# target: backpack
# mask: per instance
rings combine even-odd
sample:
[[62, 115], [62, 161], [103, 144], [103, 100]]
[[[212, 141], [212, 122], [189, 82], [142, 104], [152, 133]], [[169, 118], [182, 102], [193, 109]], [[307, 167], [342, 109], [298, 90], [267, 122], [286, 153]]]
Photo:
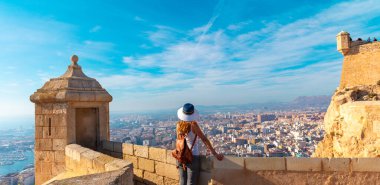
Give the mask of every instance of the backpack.
[[[178, 133], [180, 134], [177, 134], [176, 145], [176, 149], [172, 151], [172, 156], [180, 163], [182, 163], [182, 166], [185, 171], [186, 169], [186, 164], [191, 164], [191, 163], [193, 159], [192, 150], [194, 146], [195, 142], [197, 138], [197, 135], [195, 135], [191, 148], [188, 147], [186, 140], [187, 132], [186, 134], [182, 133]], [[178, 169], [178, 166], [177, 167]]]

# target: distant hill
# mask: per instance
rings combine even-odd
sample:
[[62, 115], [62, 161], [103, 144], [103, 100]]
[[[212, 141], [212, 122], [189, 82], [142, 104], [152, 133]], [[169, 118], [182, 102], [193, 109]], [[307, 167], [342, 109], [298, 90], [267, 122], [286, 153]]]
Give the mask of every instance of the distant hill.
[[326, 107], [329, 105], [331, 98], [331, 97], [324, 95], [320, 96], [302, 96], [298, 97], [289, 103], [294, 106], [297, 107]]

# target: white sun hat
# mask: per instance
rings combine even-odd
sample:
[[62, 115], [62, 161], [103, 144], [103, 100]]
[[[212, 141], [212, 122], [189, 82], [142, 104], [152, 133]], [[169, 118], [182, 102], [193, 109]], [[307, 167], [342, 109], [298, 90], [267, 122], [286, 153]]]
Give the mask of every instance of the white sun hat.
[[178, 109], [177, 114], [178, 118], [183, 121], [194, 121], [199, 119], [199, 114], [197, 110], [196, 110], [192, 104], [188, 103], [187, 102], [184, 106]]

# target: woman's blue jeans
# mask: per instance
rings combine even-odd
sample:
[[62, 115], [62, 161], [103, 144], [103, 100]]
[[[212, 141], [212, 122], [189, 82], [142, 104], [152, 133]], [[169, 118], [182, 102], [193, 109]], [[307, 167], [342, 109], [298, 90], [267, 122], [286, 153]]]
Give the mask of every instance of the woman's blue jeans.
[[198, 185], [199, 178], [200, 172], [200, 157], [198, 156], [193, 156], [193, 160], [191, 164], [186, 164], [186, 170], [184, 170], [182, 164], [177, 161], [177, 165], [179, 170], [180, 178], [180, 185]]

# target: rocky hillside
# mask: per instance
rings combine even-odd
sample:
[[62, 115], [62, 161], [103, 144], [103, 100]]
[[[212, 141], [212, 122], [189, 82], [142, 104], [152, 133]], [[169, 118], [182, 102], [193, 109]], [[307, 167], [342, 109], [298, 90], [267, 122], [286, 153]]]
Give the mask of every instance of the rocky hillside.
[[330, 104], [324, 119], [324, 123], [326, 134], [324, 140], [318, 144], [314, 157], [380, 157], [380, 132], [380, 83], [376, 85], [365, 85], [348, 88], [338, 89], [333, 96]]

